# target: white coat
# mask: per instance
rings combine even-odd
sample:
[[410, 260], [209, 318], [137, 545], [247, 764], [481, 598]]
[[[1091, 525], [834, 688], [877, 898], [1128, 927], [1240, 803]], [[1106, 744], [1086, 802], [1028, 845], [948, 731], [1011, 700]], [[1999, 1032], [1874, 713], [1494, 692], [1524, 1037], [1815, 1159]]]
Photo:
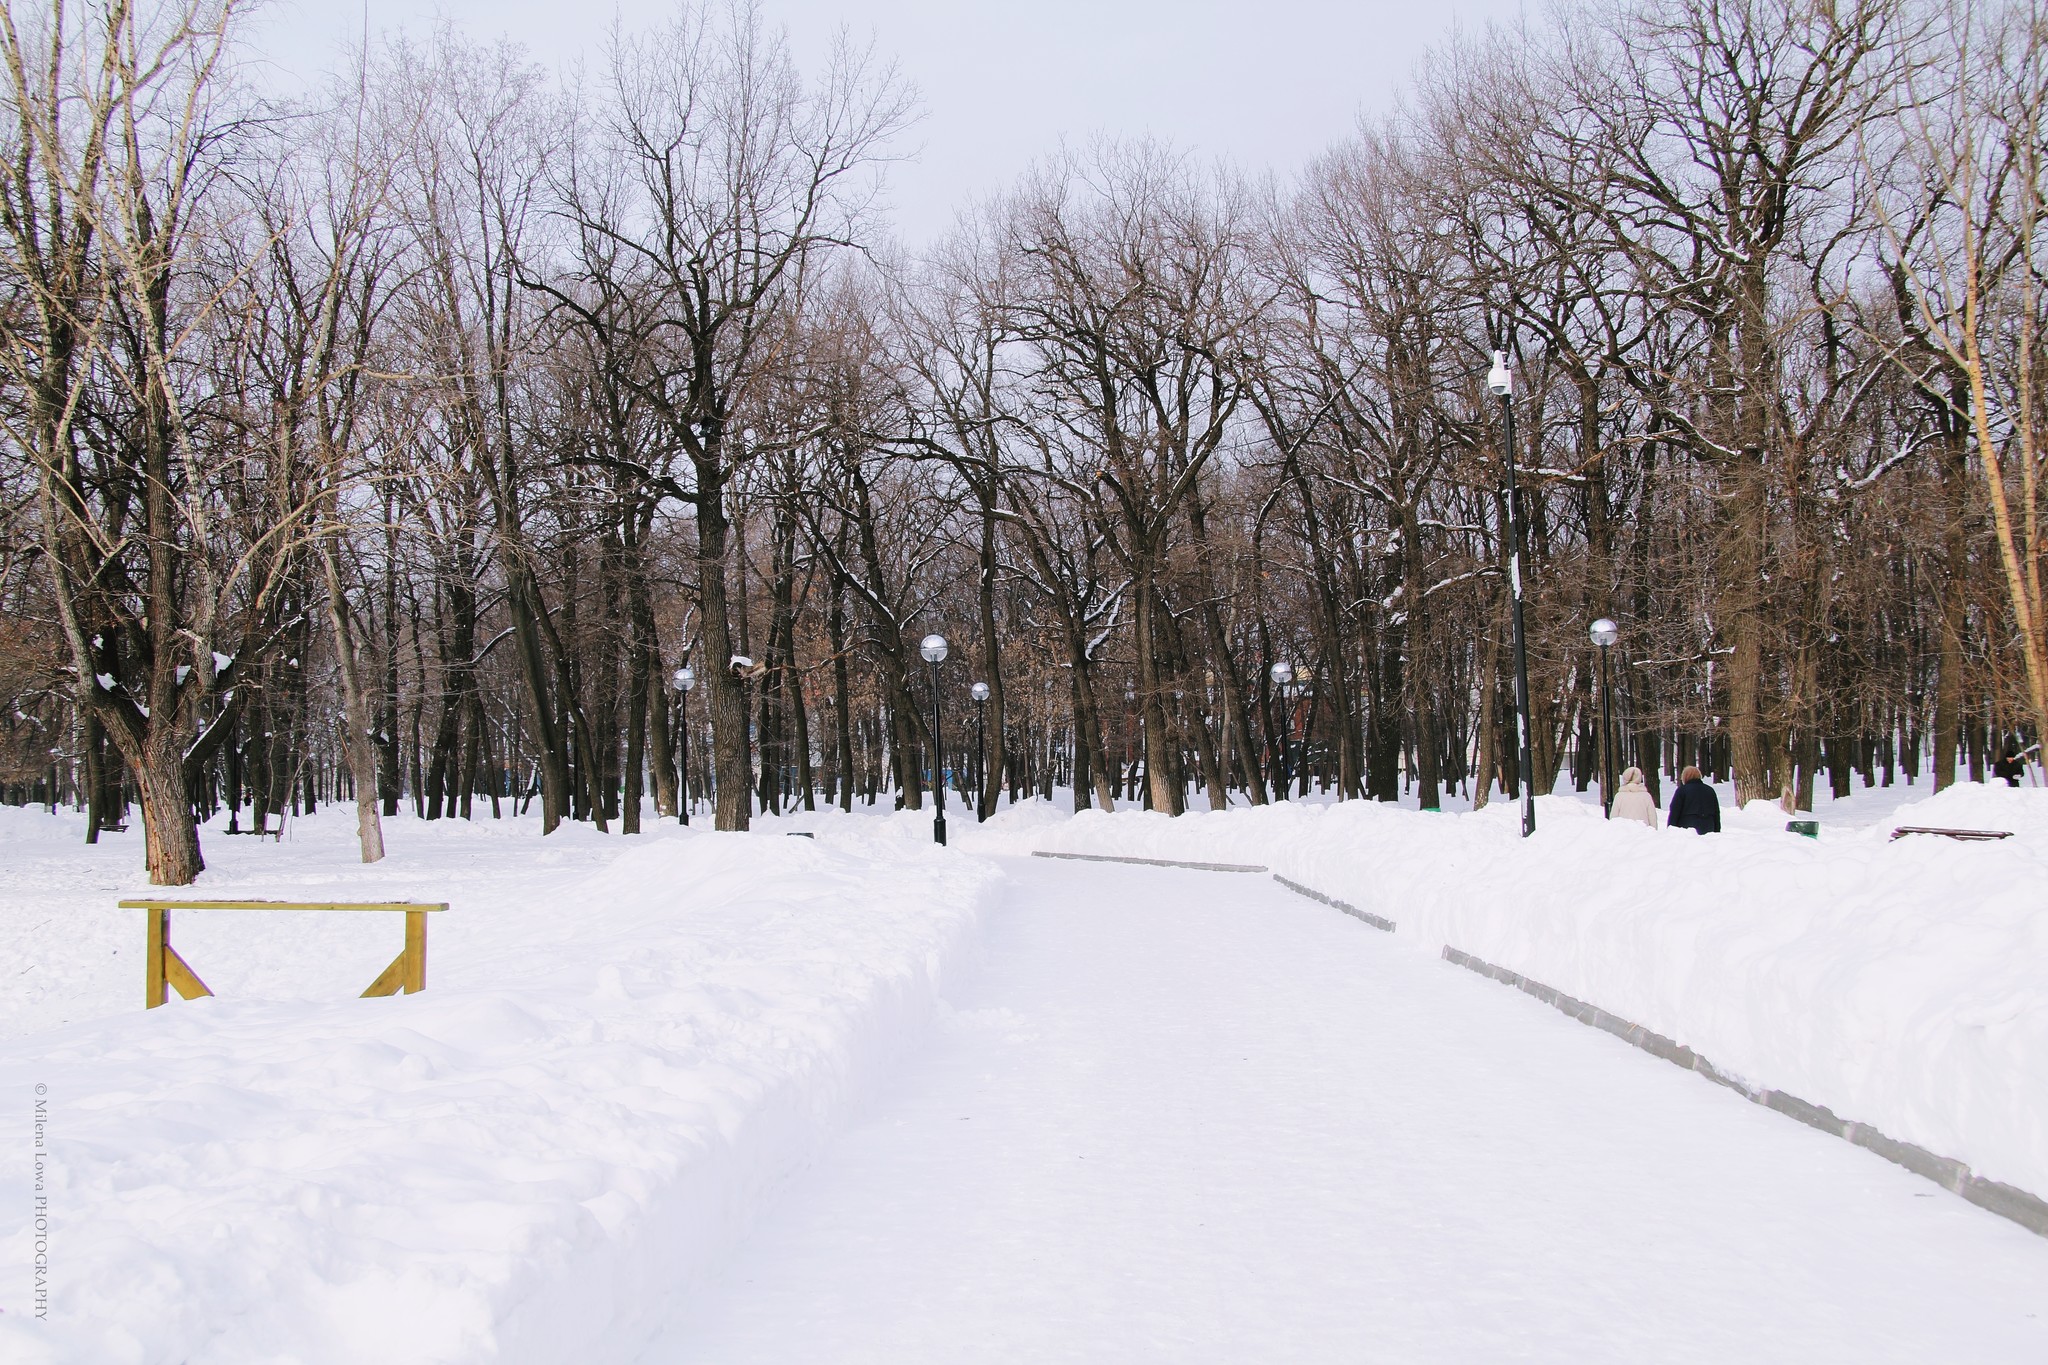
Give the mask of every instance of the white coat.
[[1658, 806], [1648, 790], [1644, 776], [1639, 768], [1631, 767], [1624, 774], [1611, 806], [1611, 817], [1616, 820], [1638, 820], [1654, 830], [1659, 827]]

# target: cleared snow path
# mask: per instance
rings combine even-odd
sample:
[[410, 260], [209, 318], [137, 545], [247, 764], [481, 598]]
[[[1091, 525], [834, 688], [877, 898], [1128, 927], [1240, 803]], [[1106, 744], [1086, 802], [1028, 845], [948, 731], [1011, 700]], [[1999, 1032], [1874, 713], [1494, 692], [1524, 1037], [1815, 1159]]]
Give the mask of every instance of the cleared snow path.
[[682, 1303], [641, 1363], [1057, 1361], [2040, 1361], [2048, 1358], [2048, 1243], [1864, 1152], [1772, 1114], [1509, 990], [1408, 950], [1261, 877], [1015, 859], [981, 970], [957, 983], [938, 1035], [859, 1124], [793, 1185], [725, 1270]]

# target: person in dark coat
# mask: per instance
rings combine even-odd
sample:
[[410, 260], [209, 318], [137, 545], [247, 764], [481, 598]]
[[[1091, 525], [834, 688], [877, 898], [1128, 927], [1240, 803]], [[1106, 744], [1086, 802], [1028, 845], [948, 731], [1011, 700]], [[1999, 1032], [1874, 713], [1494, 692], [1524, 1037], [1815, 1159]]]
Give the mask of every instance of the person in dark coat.
[[1993, 776], [2005, 781], [2009, 787], [2018, 787], [2026, 770], [2026, 765], [2020, 754], [2017, 742], [2009, 742], [2006, 746], [2002, 757], [1993, 764]]
[[1700, 768], [1689, 765], [1682, 773], [1680, 785], [1676, 788], [1668, 813], [1667, 828], [1688, 828], [1699, 834], [1721, 832], [1718, 797], [1711, 787], [1703, 781]]

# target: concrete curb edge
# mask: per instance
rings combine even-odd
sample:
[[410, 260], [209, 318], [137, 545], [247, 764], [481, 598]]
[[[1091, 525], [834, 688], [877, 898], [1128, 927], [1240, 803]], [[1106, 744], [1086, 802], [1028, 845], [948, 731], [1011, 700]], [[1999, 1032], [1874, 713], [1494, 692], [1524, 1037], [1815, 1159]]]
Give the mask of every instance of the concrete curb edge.
[[[1755, 1086], [1722, 1069], [1687, 1046], [1556, 989], [1445, 944], [1442, 959], [1525, 992], [1586, 1025], [1606, 1031], [1628, 1043], [1738, 1093], [1753, 1102], [1859, 1146], [1953, 1192], [1969, 1202], [2041, 1236], [2048, 1237], [2048, 1201], [2023, 1189], [1976, 1175], [1964, 1163], [1893, 1138], [1867, 1124], [1842, 1118], [1827, 1109], [1781, 1091]], [[1240, 873], [1269, 873], [1265, 866], [1181, 861], [1039, 850], [1032, 856]], [[1270, 877], [1284, 887], [1385, 932], [1396, 932], [1396, 922], [1363, 910], [1273, 871]]]
[[1267, 873], [1266, 866], [1169, 860], [1135, 857], [1035, 850], [1032, 855], [1036, 857], [1178, 868], [1222, 872], [1245, 873]]
[[1272, 873], [1273, 879], [1286, 888], [1336, 909], [1377, 929], [1391, 933], [1396, 932], [1396, 925], [1393, 921], [1358, 908], [1277, 873]]
[[2048, 1236], [2048, 1201], [2021, 1189], [1976, 1175], [1964, 1163], [1893, 1138], [1867, 1124], [1842, 1118], [1827, 1109], [1781, 1091], [1750, 1085], [1684, 1045], [1529, 978], [1445, 945], [1441, 956], [1447, 961], [1521, 990], [1582, 1023], [1606, 1031], [1643, 1050], [1692, 1071], [1757, 1103], [1823, 1132], [1842, 1138], [1937, 1184], [1984, 1209], [2042, 1236]]

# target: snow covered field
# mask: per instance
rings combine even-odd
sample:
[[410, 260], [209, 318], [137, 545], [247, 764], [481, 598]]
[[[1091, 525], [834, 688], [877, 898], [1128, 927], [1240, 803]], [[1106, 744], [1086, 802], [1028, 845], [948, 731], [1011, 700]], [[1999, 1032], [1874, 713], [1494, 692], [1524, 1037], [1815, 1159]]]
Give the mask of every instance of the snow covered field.
[[[761, 817], [751, 837], [656, 825], [636, 840], [522, 822], [391, 821], [391, 858], [363, 869], [345, 809], [294, 823], [282, 843], [208, 833], [200, 895], [449, 900], [432, 925], [424, 996], [356, 1000], [398, 947], [397, 917], [223, 912], [176, 917], [173, 941], [219, 997], [142, 1011], [142, 915], [113, 903], [145, 888], [133, 833], [87, 849], [74, 816], [0, 809], [0, 1135], [0, 1360], [72, 1364], [591, 1361], [677, 1360], [958, 1360], [1007, 1331], [981, 1358], [1302, 1358], [1401, 1342], [1385, 1359], [1499, 1359], [1528, 1333], [1587, 1349], [1555, 1359], [1891, 1358], [2048, 1359], [2048, 1244], [1851, 1147], [1753, 1107], [1487, 981], [1410, 951], [1450, 944], [1665, 1033], [1753, 1082], [1786, 1090], [2040, 1195], [2048, 1177], [2048, 791], [1960, 788], [1918, 805], [1897, 788], [1826, 807], [1822, 840], [1787, 835], [1775, 807], [1735, 814], [1717, 839], [1610, 824], [1573, 797], [1545, 798], [1532, 842], [1506, 803], [1468, 816], [1324, 801], [1170, 819], [1024, 803], [982, 826], [953, 804], [950, 850], [930, 846], [930, 811]], [[1260, 864], [1398, 924], [1384, 936], [1259, 878], [995, 858], [1041, 850]], [[51, 1326], [33, 1322], [31, 1118], [48, 1103]], [[1884, 837], [1905, 822], [2014, 829], [2000, 844]], [[1695, 1295], [1728, 1323], [1780, 1334], [1777, 1356], [1686, 1317]], [[1370, 1314], [1342, 1296], [1361, 1272], [1380, 1287]], [[1236, 1041], [1261, 1071], [1225, 1074]]]
[[1499, 986], [1420, 953], [1259, 877], [1018, 858], [990, 926], [986, 958], [950, 986], [938, 1036], [909, 1059], [872, 1109], [801, 1178], [718, 1275], [682, 1302], [637, 1365], [1170, 1363], [1371, 1362], [1382, 1365], [1835, 1363], [2016, 1365], [2048, 1358], [2048, 1241], [1976, 1209], [1866, 1152], [1788, 1121]]
[[[0, 1163], [0, 1361], [14, 1362], [423, 1362], [609, 1360], [606, 1343], [637, 1341], [671, 1295], [742, 1234], [764, 1196], [808, 1160], [924, 1026], [997, 881], [992, 866], [904, 843], [681, 835], [670, 826], [635, 842], [570, 829], [542, 844], [535, 829], [393, 822], [393, 857], [371, 870], [351, 864], [349, 813], [303, 822], [285, 844], [213, 837], [199, 894], [450, 900], [430, 928], [428, 990], [415, 998], [353, 999], [397, 949], [397, 916], [226, 913], [174, 916], [173, 942], [219, 996], [142, 1011], [141, 913], [112, 907], [141, 883], [137, 850], [62, 844], [64, 821], [10, 811], [0, 970], [9, 982], [0, 1086], [9, 1159]], [[37, 1099], [48, 1102], [50, 1326], [32, 1320], [31, 1117]]]
[[[1726, 812], [1727, 833], [1709, 838], [1600, 820], [1597, 806], [1560, 796], [1540, 800], [1536, 837], [1520, 841], [1518, 807], [1503, 803], [1469, 815], [1432, 814], [1367, 803], [1295, 804], [1171, 819], [1139, 812], [1089, 813], [1034, 829], [1027, 846], [1058, 851], [1258, 864], [1395, 923], [1400, 938], [1434, 954], [1446, 943], [1677, 1040], [1751, 1083], [1785, 1091], [1969, 1165], [1980, 1175], [2048, 1196], [2048, 791], [1965, 785], [1904, 805], [1871, 792], [1863, 821], [1827, 817], [1819, 841], [1788, 834], [1775, 805]], [[1894, 824], [2009, 829], [2016, 837], [1989, 844], [1920, 836], [1889, 842]]]

